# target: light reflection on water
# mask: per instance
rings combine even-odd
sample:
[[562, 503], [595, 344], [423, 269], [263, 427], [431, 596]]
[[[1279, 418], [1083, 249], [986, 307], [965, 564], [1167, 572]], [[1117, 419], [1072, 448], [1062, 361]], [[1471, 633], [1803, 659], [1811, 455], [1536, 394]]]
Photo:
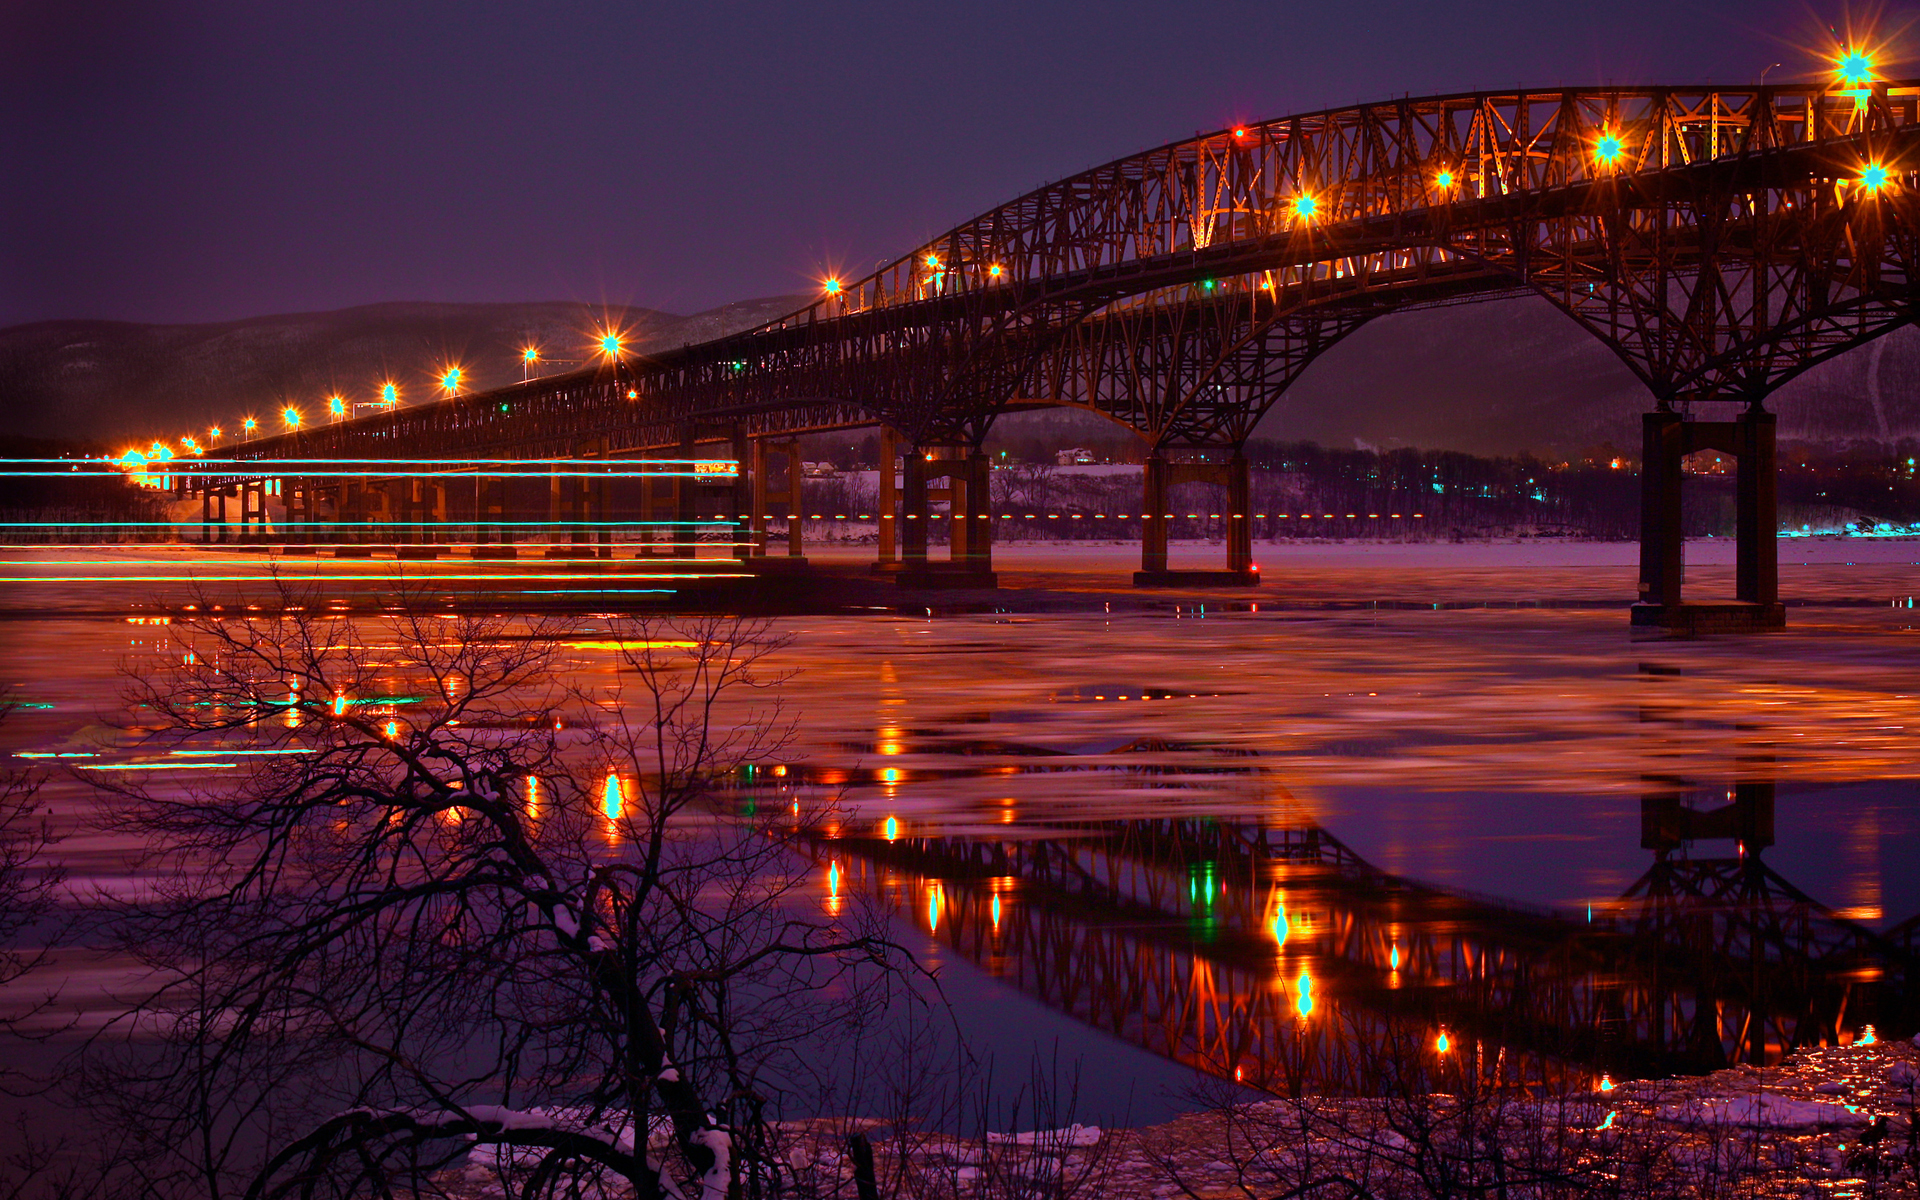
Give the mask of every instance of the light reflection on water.
[[[1740, 937], [1729, 888], [1764, 885], [1830, 937], [1819, 955], [1862, 931], [1895, 932], [1920, 909], [1914, 644], [1873, 612], [1825, 614], [1771, 639], [1633, 645], [1616, 612], [1291, 615], [791, 618], [779, 622], [798, 742], [772, 770], [784, 809], [804, 796], [839, 797], [845, 835], [821, 850], [820, 900], [831, 915], [858, 889], [876, 889], [937, 948], [1057, 1011], [1160, 1055], [1268, 1086], [1362, 1087], [1366, 1045], [1404, 1024], [1435, 1048], [1440, 1037], [1494, 1039], [1515, 1047], [1511, 1070], [1543, 1079], [1704, 1065], [1710, 1037], [1684, 1024], [1697, 1009], [1633, 975], [1639, 926], [1668, 917], [1695, 936]], [[120, 692], [115, 666], [179, 652], [165, 627], [52, 619], [7, 623], [7, 682], [33, 703], [0, 728], [6, 751], [129, 758], [94, 717]], [[1722, 1054], [1771, 1057], [1793, 1036], [1851, 1038], [1874, 1006], [1908, 1002], [1858, 989], [1790, 998], [1814, 1013], [1762, 1012], [1764, 1032], [1746, 1040], [1717, 1029]], [[1703, 823], [1692, 843], [1659, 844], [1660, 812], [1735, 807], [1740, 786], [1765, 790], [1772, 846], [1733, 841]], [[81, 879], [123, 880], [133, 848], [81, 831], [63, 849]], [[587, 620], [568, 648], [576, 681], [606, 681], [618, 644]], [[80, 830], [83, 789], [63, 779], [48, 792], [62, 826]], [[610, 824], [622, 813], [621, 781], [609, 775], [602, 796]], [[1515, 1009], [1509, 994], [1522, 985], [1556, 1012]], [[1720, 997], [1721, 1027], [1746, 1010]]]

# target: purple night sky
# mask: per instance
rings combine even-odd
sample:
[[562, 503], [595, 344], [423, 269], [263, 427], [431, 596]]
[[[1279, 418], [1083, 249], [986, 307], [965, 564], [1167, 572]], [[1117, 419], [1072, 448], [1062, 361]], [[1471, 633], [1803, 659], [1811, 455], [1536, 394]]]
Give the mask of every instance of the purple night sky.
[[0, 325], [77, 316], [186, 323], [395, 300], [624, 302], [686, 313], [744, 297], [805, 291], [828, 265], [851, 275], [1033, 185], [1203, 129], [1361, 100], [1519, 84], [1752, 81], [1773, 61], [1777, 80], [1813, 74], [1827, 21], [1844, 28], [1844, 12], [1785, 2], [1455, 3], [1409, 0], [1332, 3], [923, 3], [639, 4], [604, 0], [288, 3], [0, 0]]

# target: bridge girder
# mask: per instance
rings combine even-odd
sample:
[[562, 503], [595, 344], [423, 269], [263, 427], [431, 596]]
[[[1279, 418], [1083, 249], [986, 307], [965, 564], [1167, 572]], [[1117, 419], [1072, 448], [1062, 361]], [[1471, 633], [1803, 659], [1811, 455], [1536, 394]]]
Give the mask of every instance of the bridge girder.
[[[1315, 354], [1372, 313], [1527, 289], [1560, 306], [1622, 357], [1662, 407], [1699, 400], [1756, 401], [1793, 374], [1914, 317], [1920, 85], [1879, 83], [1857, 90], [1811, 86], [1573, 89], [1461, 94], [1329, 110], [1189, 139], [1091, 169], [1000, 206], [787, 317], [751, 331], [643, 359], [251, 443], [235, 452], [265, 458], [471, 449], [547, 456], [588, 438], [628, 450], [682, 444], [688, 427], [784, 433], [885, 422], [920, 443], [976, 443], [1000, 411], [1034, 401], [1082, 404], [1127, 423], [1154, 444], [1235, 444]], [[1892, 185], [1872, 193], [1846, 183], [1869, 161], [1886, 167]]]

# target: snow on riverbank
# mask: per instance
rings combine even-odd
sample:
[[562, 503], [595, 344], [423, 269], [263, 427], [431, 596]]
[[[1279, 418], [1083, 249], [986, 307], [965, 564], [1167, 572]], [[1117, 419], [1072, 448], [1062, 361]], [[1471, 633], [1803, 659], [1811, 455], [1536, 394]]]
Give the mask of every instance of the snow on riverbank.
[[[987, 1134], [985, 1141], [887, 1129], [872, 1121], [804, 1123], [783, 1127], [782, 1182], [797, 1195], [852, 1196], [856, 1191], [845, 1138], [856, 1130], [872, 1136], [881, 1195], [919, 1198], [1027, 1194], [1060, 1197], [1192, 1197], [1196, 1200], [1331, 1191], [1339, 1195], [1431, 1195], [1429, 1173], [1442, 1161], [1455, 1173], [1452, 1194], [1476, 1194], [1475, 1177], [1540, 1197], [1602, 1193], [1624, 1197], [1857, 1195], [1876, 1187], [1889, 1194], [1913, 1194], [1920, 1157], [1913, 1126], [1920, 1048], [1903, 1040], [1799, 1053], [1769, 1068], [1738, 1066], [1697, 1078], [1629, 1082], [1590, 1092], [1549, 1098], [1424, 1095], [1379, 1099], [1283, 1099], [1212, 1106], [1160, 1126], [1105, 1131], [1092, 1127]], [[497, 1176], [473, 1169], [443, 1180], [453, 1196], [475, 1200], [502, 1195]], [[1362, 1191], [1339, 1190], [1339, 1179], [1365, 1181]]]

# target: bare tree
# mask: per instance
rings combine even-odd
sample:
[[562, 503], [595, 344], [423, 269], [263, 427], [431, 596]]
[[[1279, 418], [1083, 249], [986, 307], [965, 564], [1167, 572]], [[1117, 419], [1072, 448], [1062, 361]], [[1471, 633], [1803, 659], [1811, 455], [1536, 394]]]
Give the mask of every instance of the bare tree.
[[822, 1044], [893, 986], [894, 948], [851, 910], [829, 917], [803, 897], [797, 856], [834, 813], [735, 793], [730, 783], [777, 754], [788, 736], [767, 658], [779, 645], [764, 626], [732, 619], [611, 620], [591, 648], [617, 651], [613, 683], [570, 689], [555, 679], [583, 642], [565, 626], [408, 612], [376, 622], [326, 614], [290, 595], [282, 613], [176, 623], [182, 653], [173, 669], [135, 683], [135, 708], [153, 750], [218, 749], [243, 767], [229, 787], [121, 787], [111, 824], [145, 838], [164, 881], [156, 902], [111, 913], [122, 947], [153, 967], [154, 982], [116, 1032], [91, 1044], [88, 1098], [122, 1131], [123, 1184], [146, 1193], [271, 1196], [394, 1195], [486, 1148], [508, 1194], [548, 1197], [619, 1179], [641, 1197], [675, 1195], [690, 1174], [705, 1197], [766, 1194], [782, 1185], [772, 1105], [824, 1073]]

